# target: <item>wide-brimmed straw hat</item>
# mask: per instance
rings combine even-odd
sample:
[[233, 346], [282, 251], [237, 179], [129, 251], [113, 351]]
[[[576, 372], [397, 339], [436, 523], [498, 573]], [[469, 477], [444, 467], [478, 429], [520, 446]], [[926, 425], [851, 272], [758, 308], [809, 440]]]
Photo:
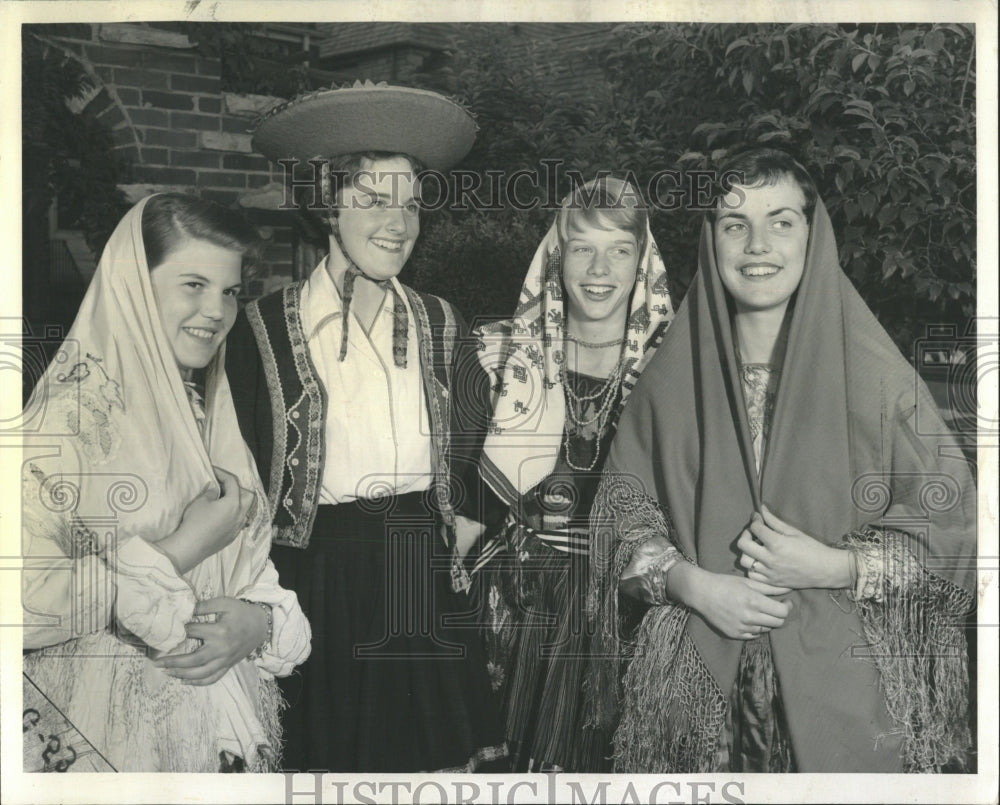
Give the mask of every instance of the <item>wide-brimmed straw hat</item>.
[[253, 134], [253, 148], [272, 160], [296, 158], [303, 162], [316, 157], [329, 157], [364, 151], [384, 151], [412, 155], [429, 168], [444, 170], [459, 162], [471, 149], [476, 135], [477, 126], [471, 114], [455, 102], [435, 92], [391, 85], [358, 82], [354, 86], [310, 92], [273, 108], [260, 120]]

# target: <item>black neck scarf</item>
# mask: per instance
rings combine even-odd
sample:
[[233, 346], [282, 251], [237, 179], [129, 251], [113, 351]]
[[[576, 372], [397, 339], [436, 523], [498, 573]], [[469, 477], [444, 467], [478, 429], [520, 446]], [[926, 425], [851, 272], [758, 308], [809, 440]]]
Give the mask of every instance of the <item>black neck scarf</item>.
[[[372, 280], [381, 288], [392, 293], [393, 297], [393, 358], [395, 366], [404, 370], [407, 366], [408, 312], [404, 302], [391, 280], [376, 281]], [[339, 237], [335, 238], [348, 265], [344, 275], [342, 292], [343, 314], [342, 334], [339, 361], [344, 361], [347, 352], [350, 306], [353, 295], [355, 281], [359, 276], [370, 280], [357, 266], [349, 256]]]

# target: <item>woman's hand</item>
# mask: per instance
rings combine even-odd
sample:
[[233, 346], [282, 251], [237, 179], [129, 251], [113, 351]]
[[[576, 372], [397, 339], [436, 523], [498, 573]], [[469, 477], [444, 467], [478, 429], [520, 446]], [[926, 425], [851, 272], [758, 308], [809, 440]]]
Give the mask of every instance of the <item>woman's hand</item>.
[[190, 653], [165, 655], [153, 661], [155, 665], [169, 675], [192, 685], [208, 685], [217, 681], [235, 664], [246, 657], [267, 639], [268, 617], [260, 606], [230, 597], [219, 597], [197, 602], [194, 615], [216, 614], [216, 620], [212, 623], [193, 621], [186, 625], [187, 636], [200, 639], [203, 645]]
[[455, 521], [456, 544], [459, 555], [464, 559], [472, 548], [482, 535], [486, 527], [477, 521], [465, 517], [461, 515], [456, 515]]
[[176, 531], [156, 543], [156, 547], [168, 555], [182, 575], [210, 556], [228, 546], [247, 523], [249, 510], [256, 498], [251, 491], [243, 489], [235, 475], [219, 467], [213, 467], [221, 488], [219, 494], [212, 490], [207, 490], [192, 500], [185, 509], [181, 522]]
[[791, 603], [774, 598], [792, 591], [788, 588], [765, 584], [735, 575], [714, 573], [685, 562], [679, 562], [667, 572], [667, 589], [670, 597], [683, 603], [696, 611], [715, 629], [728, 638], [746, 640], [783, 625], [792, 608]]
[[750, 580], [797, 589], [827, 588], [838, 589], [851, 586], [850, 559], [849, 552], [828, 546], [787, 524], [763, 506], [761, 515], [755, 513], [749, 527], [745, 529], [735, 545], [742, 553], [739, 561]]

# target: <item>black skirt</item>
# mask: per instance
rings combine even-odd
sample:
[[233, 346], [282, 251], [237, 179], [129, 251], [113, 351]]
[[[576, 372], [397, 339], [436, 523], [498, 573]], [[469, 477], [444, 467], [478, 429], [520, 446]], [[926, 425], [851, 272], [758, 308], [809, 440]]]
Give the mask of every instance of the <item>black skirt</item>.
[[452, 769], [474, 770], [480, 763], [496, 760], [504, 754], [502, 730], [489, 688], [484, 651], [477, 633], [475, 607], [465, 594], [451, 591], [450, 557], [423, 492], [319, 508], [307, 549], [273, 546], [272, 555], [282, 586], [295, 591], [313, 629], [311, 657], [288, 678], [279, 681], [288, 706], [283, 715], [284, 743], [282, 767], [289, 771], [371, 772], [407, 772]]

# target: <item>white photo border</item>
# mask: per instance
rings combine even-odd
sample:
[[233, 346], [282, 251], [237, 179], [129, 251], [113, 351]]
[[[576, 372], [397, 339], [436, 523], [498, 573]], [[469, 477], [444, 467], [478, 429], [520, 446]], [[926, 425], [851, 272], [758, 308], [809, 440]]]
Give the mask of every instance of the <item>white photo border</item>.
[[[1, 803], [278, 802], [296, 803], [445, 801], [492, 802], [644, 802], [655, 785], [658, 802], [862, 802], [963, 803], [996, 802], [998, 780], [997, 667], [998, 646], [997, 445], [995, 438], [979, 444], [979, 617], [978, 774], [970, 775], [795, 774], [791, 775], [327, 775], [319, 781], [311, 775], [23, 774], [17, 717], [21, 700], [19, 627], [0, 627], [0, 765], [3, 777]], [[4, 292], [0, 304], [0, 323], [6, 336], [20, 322], [20, 25], [41, 22], [135, 22], [160, 20], [278, 22], [353, 21], [490, 22], [741, 21], [817, 23], [839, 21], [971, 22], [976, 24], [978, 233], [977, 246], [979, 321], [997, 328], [997, 211], [997, 5], [986, 0], [861, 3], [849, 0], [749, 3], [727, 0], [711, 3], [694, 0], [492, 0], [475, 4], [455, 0], [410, 4], [402, 0], [299, 0], [270, 4], [239, 0], [171, 2], [3, 0], [0, 4], [0, 89], [3, 104], [0, 116], [0, 184], [7, 214], [0, 219]], [[19, 566], [20, 450], [7, 439], [0, 444], [0, 626], [20, 622]], [[20, 409], [21, 385], [16, 372], [0, 370], [0, 419]], [[987, 422], [997, 422], [997, 384], [980, 384], [979, 406]], [[997, 374], [997, 366], [980, 365], [980, 372]]]

